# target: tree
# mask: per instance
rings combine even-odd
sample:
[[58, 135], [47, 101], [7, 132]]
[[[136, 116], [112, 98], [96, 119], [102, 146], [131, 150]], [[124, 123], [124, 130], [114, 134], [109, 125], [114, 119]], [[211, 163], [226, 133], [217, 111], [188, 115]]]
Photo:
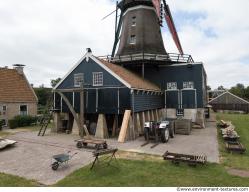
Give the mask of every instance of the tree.
[[61, 80], [61, 78], [56, 78], [58, 79], [52, 79], [50, 84], [52, 84], [50, 85], [54, 88]]
[[212, 86], [207, 85], [206, 89], [209, 91], [210, 90], [212, 90], [211, 87]]
[[227, 90], [221, 85], [216, 89], [221, 90]]
[[232, 87], [229, 91], [233, 94], [238, 96], [242, 98], [245, 98], [245, 86], [242, 84], [238, 83], [236, 86]]
[[52, 96], [51, 89], [52, 88], [48, 88], [40, 87], [38, 88], [34, 88], [34, 90], [38, 98], [38, 104], [41, 106], [46, 106], [51, 99], [51, 94]]

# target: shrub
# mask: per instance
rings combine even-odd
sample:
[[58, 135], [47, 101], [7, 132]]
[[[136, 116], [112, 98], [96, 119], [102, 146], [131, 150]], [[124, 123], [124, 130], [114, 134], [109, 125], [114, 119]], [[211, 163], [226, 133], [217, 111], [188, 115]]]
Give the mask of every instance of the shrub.
[[9, 127], [12, 129], [19, 127], [31, 126], [31, 125], [36, 123], [37, 121], [37, 117], [30, 116], [28, 115], [24, 116], [18, 115], [19, 116], [15, 116], [13, 119], [9, 120]]
[[1, 131], [4, 124], [4, 120], [0, 120], [0, 131]]

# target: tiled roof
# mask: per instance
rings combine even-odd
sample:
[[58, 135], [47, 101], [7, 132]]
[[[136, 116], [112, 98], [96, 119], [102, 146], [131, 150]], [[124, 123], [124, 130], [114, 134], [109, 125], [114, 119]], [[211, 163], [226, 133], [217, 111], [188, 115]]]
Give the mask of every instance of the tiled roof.
[[121, 66], [114, 64], [108, 62], [102, 59], [97, 59], [99, 60], [107, 67], [121, 78], [132, 86], [130, 87], [132, 88], [146, 90], [161, 91], [161, 90], [158, 86], [151, 82], [145, 79], [144, 79], [138, 75]]
[[27, 81], [25, 76], [18, 73], [17, 70], [13, 69], [0, 68], [0, 102], [37, 102], [37, 98], [35, 94]]

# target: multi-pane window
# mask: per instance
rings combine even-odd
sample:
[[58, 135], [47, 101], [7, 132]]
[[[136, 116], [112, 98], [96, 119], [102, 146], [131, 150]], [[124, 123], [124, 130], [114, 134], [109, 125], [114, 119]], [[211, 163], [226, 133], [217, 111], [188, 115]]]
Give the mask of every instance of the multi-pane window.
[[183, 89], [194, 89], [194, 82], [190, 81], [188, 82], [183, 82]]
[[136, 16], [133, 16], [132, 19], [132, 25], [133, 27], [136, 26]]
[[[7, 110], [7, 106], [3, 105], [5, 106], [2, 106], [2, 115], [6, 115]], [[0, 110], [0, 114], [1, 116], [1, 112]]]
[[93, 86], [103, 86], [103, 73], [101, 72], [93, 72]]
[[84, 74], [82, 73], [77, 73], [79, 74], [74, 74], [74, 87], [80, 87], [82, 81], [83, 84], [84, 82]]
[[168, 83], [167, 84], [167, 90], [177, 90], [177, 82], [170, 82]]
[[28, 109], [27, 105], [20, 105], [20, 115], [27, 115], [28, 113]]
[[130, 38], [130, 44], [136, 44], [136, 36], [135, 35], [131, 35]]

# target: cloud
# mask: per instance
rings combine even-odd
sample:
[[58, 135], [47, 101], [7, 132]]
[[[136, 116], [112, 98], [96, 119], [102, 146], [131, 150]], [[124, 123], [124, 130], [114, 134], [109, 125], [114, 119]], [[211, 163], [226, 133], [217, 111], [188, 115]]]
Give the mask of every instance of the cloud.
[[[101, 22], [103, 17], [115, 9], [115, 1], [107, 0], [76, 0], [72, 1], [68, 0], [24, 0], [20, 1], [16, 0], [10, 0], [6, 1], [0, 1], [0, 66], [11, 65], [15, 63], [22, 63], [26, 65], [25, 71], [30, 82], [37, 86], [43, 84], [50, 86], [50, 79], [61, 77], [76, 63], [85, 52], [85, 48], [91, 47], [95, 55], [106, 55], [111, 53], [114, 36], [114, 15], [113, 15]], [[179, 34], [185, 53], [191, 54], [196, 61], [202, 61], [205, 65], [208, 76], [208, 83], [214, 88], [220, 85], [227, 87], [232, 86], [239, 82], [249, 86], [249, 80], [248, 76], [249, 68], [249, 53], [248, 49], [249, 35], [249, 21], [247, 17], [249, 2], [248, 0], [197, 0], [190, 0], [186, 1], [180, 0], [168, 0]], [[163, 31], [165, 46], [168, 52], [177, 52], [171, 37], [166, 28]]]

